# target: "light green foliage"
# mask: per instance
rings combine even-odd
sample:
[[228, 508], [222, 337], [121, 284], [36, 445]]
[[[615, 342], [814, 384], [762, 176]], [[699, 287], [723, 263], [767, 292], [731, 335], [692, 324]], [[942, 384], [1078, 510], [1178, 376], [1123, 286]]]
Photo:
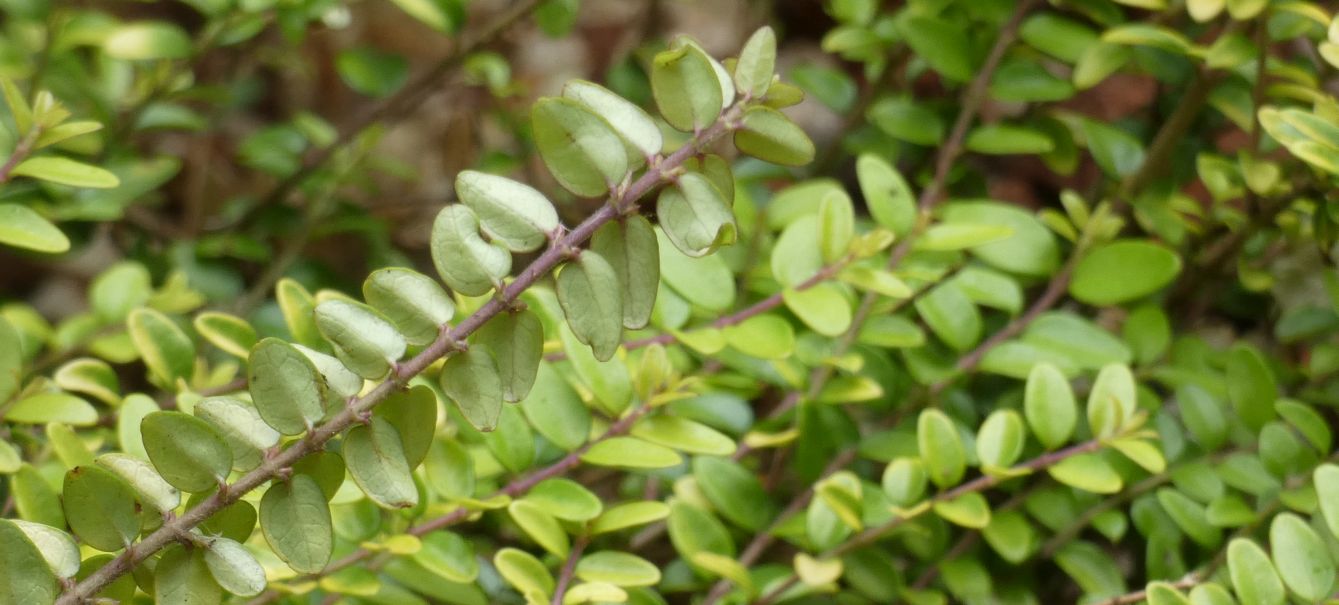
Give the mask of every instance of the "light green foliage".
[[[0, 316], [0, 559], [0, 605], [75, 603], [633, 603], [1133, 603], [1203, 605], [1323, 602], [1336, 594], [1339, 484], [1333, 429], [1339, 390], [1339, 280], [1333, 268], [1339, 147], [1339, 18], [1323, 3], [1246, 0], [1027, 2], [825, 0], [821, 49], [803, 50], [794, 9], [762, 3], [750, 17], [775, 26], [738, 32], [728, 3], [681, 3], [722, 22], [709, 42], [624, 35], [612, 46], [579, 0], [506, 3], [499, 15], [465, 0], [396, 0], [381, 9], [354, 3], [187, 1], [181, 11], [97, 9], [15, 1], [1, 6], [0, 243], [7, 246]], [[273, 73], [319, 75], [342, 95], [312, 106]], [[368, 33], [405, 25], [417, 47], [453, 49], [437, 64]], [[578, 47], [594, 61], [589, 80], [553, 81], [572, 66], [555, 62]], [[442, 148], [404, 157], [440, 121], [451, 133]], [[431, 121], [407, 121], [448, 90]]]

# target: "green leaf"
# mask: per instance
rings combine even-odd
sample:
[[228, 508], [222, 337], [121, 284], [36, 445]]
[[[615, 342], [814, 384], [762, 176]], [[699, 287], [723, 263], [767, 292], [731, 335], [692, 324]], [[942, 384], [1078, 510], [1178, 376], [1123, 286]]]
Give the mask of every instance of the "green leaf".
[[553, 204], [539, 191], [525, 184], [503, 177], [466, 169], [457, 175], [455, 183], [456, 192], [462, 202], [473, 211], [479, 220], [480, 226], [492, 241], [500, 243], [510, 250], [520, 252], [536, 250], [546, 243], [550, 234], [554, 233], [559, 226], [559, 220]]
[[563, 87], [563, 97], [573, 100], [586, 107], [590, 112], [603, 117], [622, 139], [636, 149], [636, 153], [629, 162], [640, 163], [660, 154], [664, 146], [663, 135], [655, 122], [645, 110], [600, 85], [583, 80], [569, 80]]
[[374, 416], [369, 424], [350, 429], [344, 439], [343, 454], [350, 475], [364, 492], [375, 502], [384, 508], [408, 508], [418, 504], [418, 495], [400, 437], [394, 426], [381, 417]]
[[663, 232], [658, 230], [658, 247], [661, 274], [666, 285], [691, 303], [710, 311], [721, 311], [728, 308], [734, 303], [736, 292], [733, 273], [718, 254], [696, 258], [690, 257], [682, 253], [670, 242]]
[[275, 293], [277, 301], [289, 331], [295, 341], [308, 347], [325, 348], [325, 343], [321, 340], [319, 332], [316, 327], [314, 315], [315, 301], [309, 292], [299, 283], [289, 278], [283, 278], [276, 283]]
[[617, 275], [623, 304], [623, 327], [630, 329], [641, 329], [648, 324], [655, 304], [660, 278], [660, 259], [656, 234], [651, 224], [643, 215], [635, 214], [621, 220], [608, 222], [595, 232], [589, 248], [608, 262]]
[[475, 339], [486, 347], [494, 356], [498, 369], [505, 401], [516, 402], [525, 398], [533, 386], [542, 357], [544, 337], [543, 328], [537, 316], [529, 311], [500, 313], [487, 322], [476, 334]]
[[559, 184], [578, 196], [589, 197], [600, 196], [618, 186], [629, 172], [630, 168], [622, 139], [604, 119], [576, 101], [560, 98], [542, 98], [533, 105], [531, 112], [535, 143], [544, 162]]
[[20, 248], [48, 253], [58, 253], [67, 251], [70, 247], [69, 239], [52, 223], [28, 207], [16, 204], [0, 204], [0, 243]]
[[78, 397], [60, 392], [41, 392], [23, 398], [14, 403], [4, 414], [4, 419], [10, 422], [32, 424], [45, 424], [49, 422], [60, 422], [75, 426], [91, 426], [98, 422], [98, 414], [91, 404]]
[[192, 44], [188, 35], [178, 27], [170, 23], [158, 21], [146, 21], [123, 25], [115, 29], [103, 42], [103, 50], [113, 58], [127, 60], [180, 59], [189, 57], [192, 53]]
[[523, 594], [537, 593], [547, 596], [553, 592], [555, 585], [555, 581], [545, 565], [532, 555], [527, 552], [511, 547], [505, 547], [497, 551], [493, 558], [493, 563], [500, 575], [510, 584]]
[[1119, 492], [1123, 486], [1122, 478], [1101, 455], [1093, 453], [1085, 453], [1068, 457], [1047, 469], [1049, 474], [1059, 482], [1089, 492], [1101, 494], [1110, 494]]
[[174, 511], [181, 503], [181, 492], [165, 480], [149, 463], [125, 454], [115, 453], [107, 453], [96, 458], [96, 464], [122, 479], [137, 495], [139, 502], [146, 504], [160, 512]]
[[1022, 417], [1014, 410], [997, 410], [989, 415], [979, 430], [976, 441], [977, 458], [983, 468], [994, 468], [1001, 469], [1011, 467], [1022, 453], [1027, 438]]
[[425, 476], [429, 487], [437, 494], [449, 500], [456, 500], [474, 496], [475, 481], [474, 463], [469, 454], [459, 443], [452, 439], [446, 437], [434, 440], [424, 464]]
[[1162, 473], [1166, 468], [1166, 461], [1161, 451], [1152, 443], [1137, 438], [1116, 439], [1109, 443], [1112, 447], [1147, 471], [1154, 474]]
[[470, 424], [480, 431], [491, 431], [496, 427], [503, 403], [503, 389], [497, 364], [487, 347], [474, 347], [469, 350], [453, 355], [443, 364], [440, 379], [441, 389], [454, 403]]
[[266, 588], [266, 578], [264, 570], [251, 553], [238, 542], [223, 537], [215, 537], [208, 541], [204, 550], [204, 560], [214, 580], [226, 591], [239, 596], [248, 597], [260, 594]]
[[1312, 602], [1322, 601], [1332, 594], [1335, 581], [1335, 568], [1326, 545], [1305, 520], [1292, 513], [1283, 513], [1273, 518], [1270, 529], [1270, 549], [1279, 574], [1286, 585], [1293, 593], [1305, 600]]
[[[74, 187], [97, 188], [101, 189], [117, 187], [120, 183], [116, 175], [104, 169], [58, 156], [39, 156], [24, 160], [11, 170], [11, 176], [24, 176]], [[48, 235], [38, 235], [45, 239], [52, 238]]]
[[32, 110], [24, 95], [9, 77], [0, 77], [0, 90], [3, 94], [5, 102], [18, 129], [18, 134], [25, 136], [33, 125]]
[[969, 150], [979, 153], [997, 155], [1042, 154], [1052, 151], [1055, 147], [1051, 138], [1041, 130], [1022, 126], [1006, 124], [990, 124], [977, 127], [967, 137], [966, 146]]
[[624, 587], [652, 586], [660, 582], [661, 576], [659, 568], [651, 562], [630, 553], [614, 551], [602, 551], [586, 555], [575, 566], [575, 576], [589, 582], [605, 582]]
[[982, 530], [982, 535], [993, 550], [1009, 563], [1018, 564], [1026, 560], [1038, 546], [1038, 534], [1025, 515], [1015, 510], [1000, 510], [991, 515], [990, 524]]
[[881, 483], [884, 492], [892, 505], [905, 508], [920, 501], [924, 495], [927, 482], [927, 476], [924, 463], [919, 458], [899, 457], [890, 462], [882, 474]]
[[465, 17], [462, 6], [454, 2], [443, 2], [439, 0], [392, 0], [401, 10], [437, 31], [444, 33], [449, 33], [459, 28]]
[[504, 406], [500, 415], [497, 430], [483, 435], [483, 441], [496, 460], [506, 469], [514, 473], [521, 473], [533, 464], [536, 451], [536, 445], [532, 430], [516, 406]]
[[1103, 32], [1101, 42], [1108, 43], [1151, 47], [1174, 54], [1187, 55], [1197, 54], [1194, 44], [1183, 35], [1167, 28], [1155, 24], [1139, 23], [1130, 23], [1112, 27]]
[[577, 394], [549, 364], [541, 364], [538, 369], [533, 388], [520, 404], [527, 418], [534, 429], [555, 445], [569, 452], [583, 445], [590, 430], [591, 415]]
[[742, 152], [762, 160], [786, 166], [801, 166], [814, 161], [815, 149], [813, 143], [801, 128], [779, 111], [765, 106], [755, 106], [747, 110], [742, 119], [740, 129], [735, 131], [734, 144]]
[[65, 476], [61, 495], [66, 517], [71, 529], [82, 542], [95, 549], [110, 552], [117, 551], [130, 545], [140, 531], [140, 520], [134, 494], [127, 484], [110, 471], [94, 466], [82, 466], [70, 470]]
[[734, 69], [734, 82], [737, 89], [746, 99], [763, 97], [772, 83], [776, 58], [776, 35], [770, 26], [763, 26], [753, 33], [742, 48]]
[[392, 267], [373, 271], [364, 282], [362, 289], [365, 301], [393, 323], [408, 343], [422, 346], [433, 342], [438, 336], [443, 326], [454, 316], [455, 306], [449, 295], [431, 278], [410, 269]]
[[819, 245], [822, 251], [822, 257], [825, 262], [832, 263], [846, 256], [851, 247], [851, 243], [855, 234], [855, 218], [853, 205], [848, 195], [843, 192], [831, 192], [821, 200], [818, 213], [819, 227]]
[[1118, 178], [1128, 176], [1140, 168], [1145, 160], [1145, 152], [1141, 143], [1135, 138], [1123, 130], [1098, 121], [1085, 119], [1080, 124], [1089, 150], [1097, 164], [1110, 176]]
[[1089, 394], [1087, 405], [1087, 416], [1091, 432], [1097, 437], [1104, 438], [1119, 434], [1126, 425], [1132, 420], [1137, 408], [1137, 394], [1133, 375], [1128, 367], [1120, 364], [1111, 364], [1102, 368], [1097, 377]]
[[914, 246], [916, 250], [937, 251], [947, 251], [967, 249], [1008, 239], [1013, 233], [1011, 228], [1006, 225], [958, 223], [941, 223], [930, 227], [917, 239]]
[[1119, 240], [1093, 249], [1079, 261], [1069, 288], [1071, 295], [1086, 303], [1102, 306], [1117, 304], [1144, 297], [1160, 289], [1177, 276], [1181, 269], [1181, 260], [1174, 252], [1161, 245], [1141, 240]]
[[899, 237], [904, 236], [911, 231], [916, 222], [916, 205], [915, 198], [910, 187], [903, 176], [884, 158], [870, 153], [864, 153], [857, 158], [856, 171], [860, 188], [870, 214], [878, 224], [892, 231]]
[[1236, 414], [1252, 430], [1257, 431], [1277, 416], [1274, 403], [1278, 395], [1278, 389], [1273, 375], [1260, 352], [1247, 344], [1239, 343], [1230, 350], [1225, 367], [1227, 392]]
[[732, 522], [746, 529], [759, 531], [770, 522], [775, 512], [774, 506], [758, 478], [738, 463], [726, 458], [711, 456], [698, 456], [692, 462], [693, 474], [699, 488], [720, 514]]
[[265, 338], [252, 349], [248, 358], [247, 384], [258, 413], [268, 425], [285, 435], [297, 435], [309, 430], [325, 416], [326, 386], [316, 367], [306, 355], [293, 346], [277, 338]]
[[1327, 463], [1317, 467], [1313, 474], [1318, 504], [1328, 528], [1335, 537], [1339, 537], [1339, 466]]
[[940, 339], [957, 351], [966, 351], [972, 348], [981, 337], [983, 326], [980, 311], [955, 282], [943, 282], [915, 300], [915, 307], [921, 318]]
[[1237, 538], [1232, 540], [1227, 549], [1227, 561], [1232, 584], [1236, 594], [1242, 602], [1260, 605], [1282, 605], [1287, 601], [1283, 584], [1267, 554], [1254, 542], [1248, 538]]
[[374, 379], [385, 375], [404, 354], [406, 349], [406, 340], [389, 322], [364, 306], [341, 299], [330, 299], [316, 305], [315, 316], [318, 330], [332, 345], [338, 359], [356, 373], [365, 378]]
[[432, 228], [430, 246], [434, 265], [444, 282], [455, 291], [470, 296], [480, 296], [500, 285], [502, 278], [508, 274], [511, 268], [511, 254], [499, 244], [491, 244], [483, 239], [479, 232], [480, 226], [477, 216], [468, 206], [453, 204], [445, 207], [437, 215]]
[[1056, 562], [1082, 589], [1085, 593], [1104, 598], [1117, 596], [1126, 592], [1125, 584], [1118, 566], [1108, 553], [1092, 543], [1080, 541], [1073, 541], [1061, 548], [1055, 555]]
[[436, 574], [452, 582], [467, 583], [473, 582], [479, 576], [480, 568], [471, 543], [460, 535], [447, 531], [435, 531], [422, 537], [422, 548], [412, 555], [414, 561]]
[[100, 317], [109, 322], [118, 323], [123, 322], [132, 310], [147, 303], [152, 295], [151, 277], [147, 269], [142, 264], [132, 261], [124, 261], [113, 265], [99, 274], [90, 287], [89, 297], [91, 306]]
[[1177, 406], [1181, 413], [1181, 419], [1193, 439], [1207, 450], [1214, 450], [1224, 443], [1228, 435], [1227, 421], [1224, 416], [1221, 403], [1208, 392], [1195, 384], [1186, 384], [1177, 389], [1176, 394]]
[[658, 501], [636, 501], [610, 507], [590, 525], [590, 533], [594, 535], [611, 532], [652, 523], [666, 518], [670, 512], [670, 507]]
[[573, 333], [579, 341], [590, 346], [595, 358], [600, 361], [610, 360], [621, 344], [623, 310], [617, 273], [603, 257], [592, 251], [585, 251], [576, 260], [564, 265], [557, 278], [557, 296]]
[[316, 573], [322, 571], [329, 561], [333, 545], [333, 533], [330, 513], [325, 496], [315, 481], [307, 475], [295, 474], [289, 481], [273, 483], [263, 496], [260, 505], [260, 524], [266, 540], [275, 553], [295, 571], [302, 573]]
[[736, 238], [736, 228], [734, 216], [724, 194], [704, 176], [698, 173], [690, 172], [679, 177], [673, 186], [664, 188], [657, 199], [656, 209], [661, 228], [673, 244], [687, 256], [700, 257], [710, 253], [720, 247], [734, 242]]
[[427, 456], [436, 432], [438, 412], [437, 399], [432, 389], [426, 385], [418, 384], [404, 390], [399, 390], [389, 396], [374, 408], [373, 414], [383, 419], [393, 427], [399, 437], [404, 455], [410, 469], [417, 468]]
[[672, 127], [685, 132], [697, 132], [712, 124], [720, 114], [726, 99], [710, 57], [698, 46], [691, 44], [683, 44], [675, 48], [657, 53], [653, 61], [650, 79], [654, 98], [662, 116]]
[[957, 525], [973, 529], [982, 529], [990, 525], [991, 515], [989, 504], [983, 495], [977, 492], [969, 492], [950, 500], [938, 500], [934, 502], [933, 507], [934, 512], [941, 517]]
[[337, 72], [342, 80], [351, 88], [360, 93], [376, 97], [386, 97], [402, 87], [408, 78], [409, 72], [409, 64], [405, 58], [395, 53], [383, 52], [371, 47], [357, 47], [343, 50], [337, 55], [334, 64]]
[[1125, 65], [1132, 58], [1132, 52], [1127, 46], [1102, 42], [1092, 43], [1079, 57], [1072, 73], [1072, 80], [1075, 87], [1080, 90], [1086, 90], [1099, 84]]
[[1060, 265], [1060, 251], [1051, 232], [1033, 215], [1016, 207], [993, 201], [965, 201], [949, 203], [943, 210], [944, 223], [1007, 226], [1013, 233], [1005, 239], [973, 247], [971, 251], [973, 255], [992, 266], [1005, 271], [1032, 276], [1050, 276]]
[[232, 466], [232, 454], [230, 446], [210, 424], [196, 417], [178, 411], [158, 411], [145, 416], [141, 424], [144, 445], [151, 462], [167, 482], [185, 492], [203, 492], [225, 483]]
[[551, 478], [538, 483], [525, 495], [524, 500], [535, 504], [552, 516], [562, 520], [583, 523], [599, 517], [603, 509], [600, 498], [576, 482], [565, 478]]
[[1193, 540], [1207, 549], [1215, 549], [1220, 545], [1222, 537], [1221, 530], [1209, 523], [1204, 507], [1176, 489], [1170, 488], [1162, 488], [1157, 491], [1157, 499], [1162, 508], [1181, 530]]
[[664, 468], [678, 465], [681, 461], [680, 455], [669, 448], [631, 437], [615, 437], [596, 442], [580, 457], [583, 462], [599, 466], [635, 469], [645, 469]]
[[908, 12], [898, 23], [898, 29], [919, 58], [923, 59], [936, 71], [948, 79], [960, 82], [965, 82], [971, 79], [975, 70], [971, 44], [966, 34], [961, 27], [944, 19]]
[[643, 419], [633, 426], [632, 435], [641, 439], [688, 453], [712, 456], [729, 456], [735, 452], [737, 446], [729, 437], [703, 424], [682, 417], [660, 414]]
[[189, 549], [174, 543], [164, 551], [153, 571], [153, 581], [155, 605], [194, 605], [198, 603], [221, 603], [223, 598], [221, 588], [214, 578], [206, 561], [205, 551], [198, 549]]
[[829, 283], [821, 283], [813, 287], [800, 291], [787, 289], [782, 292], [783, 300], [789, 309], [793, 312], [809, 327], [820, 334], [833, 337], [841, 335], [850, 327], [852, 320], [851, 304], [836, 285]]
[[874, 103], [867, 112], [868, 119], [876, 126], [891, 137], [917, 145], [926, 146], [935, 146], [942, 142], [947, 128], [939, 114], [907, 97], [884, 98]]
[[189, 380], [195, 369], [195, 348], [193, 342], [173, 320], [158, 311], [148, 308], [139, 308], [131, 312], [128, 317], [129, 334], [141, 358], [152, 374], [163, 383], [170, 386], [176, 384], [177, 380]]
[[[7, 321], [0, 316], [0, 402], [6, 402], [17, 393], [22, 385], [24, 356], [22, 335]], [[63, 388], [70, 388], [61, 379], [61, 374], [58, 370], [56, 378], [57, 384]]]
[[735, 325], [724, 328], [723, 334], [728, 344], [750, 356], [762, 359], [784, 359], [791, 356], [795, 348], [795, 336], [794, 329], [788, 321], [776, 315], [766, 314], [752, 317]]
[[565, 558], [570, 550], [570, 542], [567, 535], [557, 520], [538, 504], [527, 500], [515, 500], [508, 507], [508, 511], [513, 520], [518, 524], [525, 533], [545, 550], [558, 557]]
[[[340, 361], [334, 357], [314, 350], [299, 344], [291, 345], [304, 355], [315, 367], [322, 377], [328, 389], [336, 395], [346, 400], [359, 394], [364, 386], [364, 379], [351, 371]], [[331, 397], [328, 391], [327, 398]]]
[[1164, 582], [1150, 582], [1146, 588], [1146, 592], [1148, 605], [1191, 605], [1191, 602], [1178, 590], [1171, 584]]
[[925, 465], [927, 475], [933, 483], [941, 487], [951, 487], [960, 481], [966, 469], [966, 452], [954, 422], [944, 413], [936, 409], [928, 409], [920, 413], [916, 430], [918, 447], [921, 459]]
[[[7, 520], [19, 529], [38, 550], [51, 572], [58, 578], [71, 578], [80, 570], [80, 552], [79, 547], [71, 536], [63, 531], [48, 525], [20, 520]], [[13, 582], [20, 583], [19, 578], [14, 578]], [[9, 564], [18, 564], [12, 560]], [[0, 602], [6, 602], [2, 596]], [[17, 544], [13, 546], [22, 550]], [[0, 538], [1, 544], [4, 539]]]
[[[21, 519], [37, 522], [56, 527], [65, 527], [66, 518], [63, 512], [61, 499], [43, 476], [30, 464], [22, 463], [19, 469], [11, 478], [9, 484], [10, 493], [14, 496], [15, 508]], [[135, 525], [138, 529], [138, 520]], [[66, 506], [70, 506], [67, 500]]]
[[212, 311], [207, 311], [196, 316], [193, 322], [196, 331], [203, 337], [221, 350], [238, 357], [247, 357], [251, 348], [257, 341], [257, 334], [250, 324], [241, 318], [227, 313]]

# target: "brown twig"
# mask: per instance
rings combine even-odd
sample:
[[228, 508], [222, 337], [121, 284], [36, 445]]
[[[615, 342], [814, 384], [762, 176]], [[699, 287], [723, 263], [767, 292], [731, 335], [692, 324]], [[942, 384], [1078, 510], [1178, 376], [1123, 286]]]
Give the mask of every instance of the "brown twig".
[[551, 601], [551, 605], [563, 605], [563, 600], [567, 590], [574, 576], [576, 565], [589, 541], [589, 537], [583, 534], [576, 539], [557, 579], [553, 597]]
[[465, 339], [496, 315], [510, 307], [519, 296], [569, 257], [571, 251], [590, 238], [599, 227], [634, 207], [637, 201], [665, 181], [669, 174], [711, 142], [728, 132], [738, 119], [742, 106], [737, 104], [727, 109], [716, 122], [696, 136], [693, 141], [663, 159], [626, 187], [618, 187], [607, 203], [551, 246], [490, 300], [454, 327], [443, 326], [440, 335], [417, 355], [397, 365], [388, 377], [366, 394], [351, 401], [347, 407], [328, 422], [315, 428], [288, 448], [178, 517], [169, 521], [64, 593], [57, 601], [57, 605], [75, 605], [86, 600], [145, 559], [174, 541], [176, 535], [197, 526], [216, 512], [277, 476], [307, 455], [321, 449], [325, 443], [356, 422], [361, 415], [401, 388], [439, 359], [464, 347]]

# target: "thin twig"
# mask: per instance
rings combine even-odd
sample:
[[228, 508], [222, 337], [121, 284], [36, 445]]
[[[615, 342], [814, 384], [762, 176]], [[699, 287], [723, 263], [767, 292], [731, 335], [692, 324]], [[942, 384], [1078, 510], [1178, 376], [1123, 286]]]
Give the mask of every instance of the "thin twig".
[[553, 597], [550, 605], [563, 605], [563, 600], [567, 590], [574, 576], [576, 565], [589, 541], [589, 537], [584, 534], [576, 539], [557, 579]]
[[738, 120], [743, 105], [737, 103], [724, 111], [718, 120], [681, 148], [654, 165], [629, 185], [618, 187], [607, 203], [575, 228], [559, 239], [489, 301], [454, 327], [443, 326], [440, 335], [417, 355], [397, 365], [388, 377], [366, 394], [351, 401], [346, 408], [328, 422], [315, 428], [288, 448], [178, 517], [169, 521], [64, 593], [57, 601], [57, 605], [75, 605], [86, 600], [145, 559], [174, 541], [176, 535], [195, 527], [215, 513], [278, 475], [307, 455], [323, 448], [325, 443], [358, 421], [361, 415], [401, 388], [439, 359], [464, 347], [465, 339], [493, 317], [509, 308], [520, 295], [563, 262], [602, 225], [633, 209], [637, 201], [665, 181], [671, 173], [711, 142], [727, 133]]

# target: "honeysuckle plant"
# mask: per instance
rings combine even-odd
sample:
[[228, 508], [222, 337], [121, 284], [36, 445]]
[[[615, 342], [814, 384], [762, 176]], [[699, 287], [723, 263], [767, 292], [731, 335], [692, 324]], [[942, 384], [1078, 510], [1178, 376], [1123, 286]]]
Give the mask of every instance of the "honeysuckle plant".
[[[196, 41], [170, 21], [121, 22], [98, 11], [6, 4], [4, 48], [0, 243], [49, 256], [91, 245], [74, 220], [99, 220], [134, 245], [89, 282], [84, 309], [53, 319], [16, 292], [0, 306], [0, 604], [156, 603], [597, 604], [954, 603], [1269, 604], [1329, 602], [1339, 589], [1339, 470], [1332, 430], [1339, 398], [1339, 307], [1332, 240], [1339, 169], [1339, 21], [1328, 6], [1298, 1], [824, 2], [833, 24], [821, 44], [845, 69], [801, 64], [780, 75], [786, 32], [759, 27], [726, 59], [684, 34], [649, 46], [633, 77], [572, 81], [501, 120], [552, 179], [526, 178], [495, 157], [452, 175], [452, 196], [437, 203], [422, 256], [384, 253], [352, 288], [295, 270], [306, 242], [341, 221], [342, 206], [363, 175], [392, 167], [373, 152], [381, 122], [401, 121], [435, 85], [457, 73], [501, 104], [523, 94], [487, 42], [533, 17], [549, 36], [570, 33], [579, 2], [520, 0], [482, 26], [465, 24], [465, 2], [395, 2], [406, 18], [461, 41], [449, 56], [412, 79], [402, 57], [361, 47], [340, 53], [334, 66], [348, 88], [378, 100], [355, 122], [334, 126], [304, 111], [241, 142], [236, 161], [268, 179], [268, 195], [223, 209], [221, 240], [186, 229], [188, 242], [161, 241], [160, 225], [131, 210], [180, 167], [137, 151], [130, 135], [209, 129], [190, 100], [195, 58], [235, 44], [300, 43], [308, 28], [349, 18], [343, 2], [188, 2], [204, 24]], [[837, 140], [817, 148], [789, 110], [807, 95], [847, 118]], [[1113, 122], [1090, 102], [1142, 78], [1162, 89], [1152, 105]], [[1057, 186], [1025, 205], [989, 186], [1018, 166]], [[218, 258], [276, 255], [243, 286]], [[297, 224], [276, 231], [262, 216], [291, 198], [303, 204]], [[123, 87], [85, 90], [67, 80], [83, 73]], [[131, 83], [137, 92], [119, 112], [108, 104]], [[26, 51], [44, 62], [13, 70]]]

